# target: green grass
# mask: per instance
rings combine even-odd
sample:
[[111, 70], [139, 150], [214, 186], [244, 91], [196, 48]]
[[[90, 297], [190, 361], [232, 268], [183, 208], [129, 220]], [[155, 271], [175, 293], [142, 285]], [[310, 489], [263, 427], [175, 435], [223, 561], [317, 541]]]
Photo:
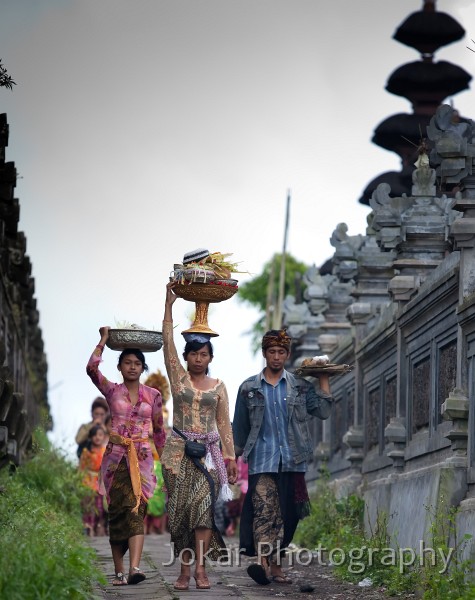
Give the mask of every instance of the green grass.
[[104, 582], [104, 578], [95, 565], [95, 553], [88, 545], [83, 533], [80, 504], [85, 490], [81, 485], [76, 466], [68, 462], [59, 450], [52, 448], [43, 432], [37, 432], [35, 437], [34, 454], [30, 461], [11, 474], [7, 469], [0, 470], [0, 538], [2, 542], [2, 551], [0, 555], [0, 597], [12, 600], [60, 600], [64, 598], [91, 600], [94, 596], [93, 587], [96, 581]]

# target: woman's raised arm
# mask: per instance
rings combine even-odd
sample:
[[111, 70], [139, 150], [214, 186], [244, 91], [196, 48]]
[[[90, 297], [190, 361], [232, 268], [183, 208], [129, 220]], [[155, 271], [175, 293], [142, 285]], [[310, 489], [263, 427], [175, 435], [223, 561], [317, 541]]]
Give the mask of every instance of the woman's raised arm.
[[108, 395], [114, 387], [114, 384], [109, 381], [99, 370], [99, 366], [104, 348], [109, 336], [109, 326], [104, 326], [99, 329], [100, 335], [100, 343], [97, 345], [89, 359], [86, 369], [88, 375], [94, 384], [105, 397], [107, 401]]
[[180, 377], [184, 376], [185, 370], [180, 361], [174, 341], [173, 333], [172, 307], [177, 297], [172, 290], [176, 282], [169, 282], [166, 287], [167, 291], [166, 296], [164, 318], [162, 330], [163, 338], [163, 350], [165, 366], [170, 383], [172, 393], [178, 383]]

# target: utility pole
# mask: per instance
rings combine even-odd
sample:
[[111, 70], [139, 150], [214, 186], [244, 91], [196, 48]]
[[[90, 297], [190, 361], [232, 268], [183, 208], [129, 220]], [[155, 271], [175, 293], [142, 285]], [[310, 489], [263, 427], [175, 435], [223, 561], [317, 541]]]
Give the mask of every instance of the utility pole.
[[266, 310], [265, 323], [265, 327], [264, 331], [266, 332], [271, 329], [271, 325], [273, 322], [273, 315], [276, 309], [276, 304], [274, 296], [274, 286], [276, 263], [277, 259], [275, 253], [272, 258], [272, 262], [271, 266], [269, 279], [267, 287]]
[[289, 221], [291, 194], [290, 188], [287, 192], [286, 211], [285, 225], [284, 229], [283, 250], [282, 248], [279, 282], [279, 289], [277, 303], [273, 315], [273, 329], [280, 329], [282, 322], [282, 308], [284, 296], [285, 278], [286, 256], [287, 237]]

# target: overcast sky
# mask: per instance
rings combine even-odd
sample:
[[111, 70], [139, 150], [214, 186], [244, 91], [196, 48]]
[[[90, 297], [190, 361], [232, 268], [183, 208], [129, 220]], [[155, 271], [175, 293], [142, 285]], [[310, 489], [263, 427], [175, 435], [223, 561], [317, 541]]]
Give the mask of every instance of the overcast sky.
[[[383, 171], [400, 169], [397, 156], [370, 143], [374, 127], [395, 112], [412, 112], [408, 101], [385, 92], [386, 79], [399, 65], [419, 59], [417, 52], [391, 39], [397, 26], [423, 3], [417, 0], [0, 0], [0, 58], [17, 84], [12, 92], [0, 88], [0, 112], [6, 112], [11, 131], [6, 160], [15, 162], [19, 175], [16, 191], [21, 211], [19, 228], [26, 234], [48, 363], [49, 400], [55, 425], [53, 440], [70, 451], [78, 426], [89, 419], [91, 402], [97, 394], [85, 372], [86, 361], [98, 340], [98, 326], [125, 320], [160, 329], [168, 274], [184, 253], [202, 246], [212, 251], [231, 252], [244, 269], [255, 275], [282, 245], [287, 188], [292, 194], [288, 251], [304, 263], [321, 265], [334, 252], [328, 240], [338, 222], [348, 222], [350, 234], [365, 233], [367, 208], [356, 203], [367, 183]], [[239, 382], [261, 369], [261, 360], [250, 353], [250, 337], [246, 335], [257, 315], [234, 299], [211, 307], [208, 323], [219, 332], [211, 374], [225, 380], [233, 407]], [[475, 54], [465, 48], [475, 36], [475, 4], [469, 0], [438, 0], [438, 10], [449, 12], [467, 30], [465, 39], [439, 51], [436, 59], [453, 61], [473, 75]], [[192, 304], [179, 299], [175, 304], [178, 351], [185, 345], [179, 331], [188, 327]], [[472, 90], [453, 97], [456, 106], [465, 117], [474, 117]], [[116, 367], [117, 353], [106, 349], [102, 371], [112, 380], [120, 381]], [[151, 370], [164, 369], [162, 351], [146, 355]]]

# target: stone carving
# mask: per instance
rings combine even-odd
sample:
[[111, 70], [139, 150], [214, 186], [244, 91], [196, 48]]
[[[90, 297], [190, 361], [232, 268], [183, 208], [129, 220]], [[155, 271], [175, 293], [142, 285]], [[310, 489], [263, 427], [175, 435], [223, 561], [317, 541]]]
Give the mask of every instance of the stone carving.
[[458, 114], [450, 105], [443, 105], [438, 108], [427, 129], [428, 136], [435, 144], [430, 156], [432, 164], [437, 165], [436, 171], [442, 182], [453, 183], [459, 183], [467, 176], [473, 173], [473, 159], [475, 155], [475, 146], [472, 141], [474, 136], [474, 129], [473, 122], [466, 123], [458, 122]]
[[404, 454], [404, 450], [406, 443], [407, 434], [404, 419], [396, 417], [392, 417], [389, 422], [384, 431], [385, 438], [389, 444], [392, 444], [388, 451], [387, 456], [392, 459], [394, 468], [400, 470], [404, 468], [405, 461]]
[[451, 442], [451, 447], [453, 451], [453, 455], [448, 460], [448, 462], [459, 464], [462, 466], [466, 465], [468, 433], [469, 400], [462, 389], [454, 388], [441, 407], [441, 414], [444, 419], [452, 421], [452, 429], [445, 435]]
[[360, 248], [364, 238], [362, 235], [351, 236], [347, 235], [348, 229], [347, 223], [340, 223], [333, 232], [330, 241], [331, 245], [335, 247], [335, 252], [333, 257], [334, 273], [340, 280], [347, 281], [355, 278], [357, 274], [357, 262], [355, 259], [355, 253]]
[[288, 329], [288, 333], [292, 339], [298, 339], [306, 333], [308, 320], [312, 316], [306, 303], [297, 304], [293, 295], [287, 295], [283, 302], [283, 319]]
[[355, 426], [351, 425], [348, 430], [343, 436], [342, 441], [348, 448], [345, 457], [350, 463], [353, 469], [359, 470], [364, 458], [364, 433], [361, 426]]
[[[451, 247], [449, 236], [449, 227], [456, 217], [451, 209], [451, 201], [445, 196], [438, 198], [434, 197], [435, 189], [435, 171], [429, 167], [426, 145], [423, 145], [417, 163], [418, 168], [413, 172], [414, 196], [391, 197], [389, 185], [381, 183], [373, 193], [370, 203], [374, 214], [370, 227], [375, 231], [377, 243], [384, 252], [396, 251], [392, 266], [393, 270], [397, 270], [387, 288], [395, 301], [408, 301], [414, 294], [430, 273], [442, 260]], [[423, 244], [424, 252], [420, 251]]]
[[424, 139], [419, 150], [419, 156], [415, 164], [416, 168], [412, 174], [412, 183], [413, 181], [412, 192], [412, 196], [436, 196], [436, 185], [435, 187], [436, 174], [435, 169], [430, 168], [429, 157], [427, 153], [429, 149], [425, 139]]
[[284, 302], [284, 321], [292, 338], [298, 340], [293, 355], [294, 363], [296, 367], [299, 357], [313, 356], [319, 352], [320, 348], [317, 340], [321, 325], [324, 321], [323, 311], [328, 307], [327, 297], [328, 293], [328, 276], [322, 277], [315, 265], [307, 270], [302, 279], [303, 283], [307, 286], [304, 295], [304, 302], [298, 304], [293, 296], [287, 296]]
[[303, 277], [303, 281], [307, 287], [304, 293], [304, 298], [308, 303], [311, 314], [318, 315], [328, 308], [328, 303], [327, 299], [328, 295], [328, 289], [329, 283], [335, 279], [334, 276], [330, 275], [321, 276], [318, 268], [314, 265], [307, 270]]

